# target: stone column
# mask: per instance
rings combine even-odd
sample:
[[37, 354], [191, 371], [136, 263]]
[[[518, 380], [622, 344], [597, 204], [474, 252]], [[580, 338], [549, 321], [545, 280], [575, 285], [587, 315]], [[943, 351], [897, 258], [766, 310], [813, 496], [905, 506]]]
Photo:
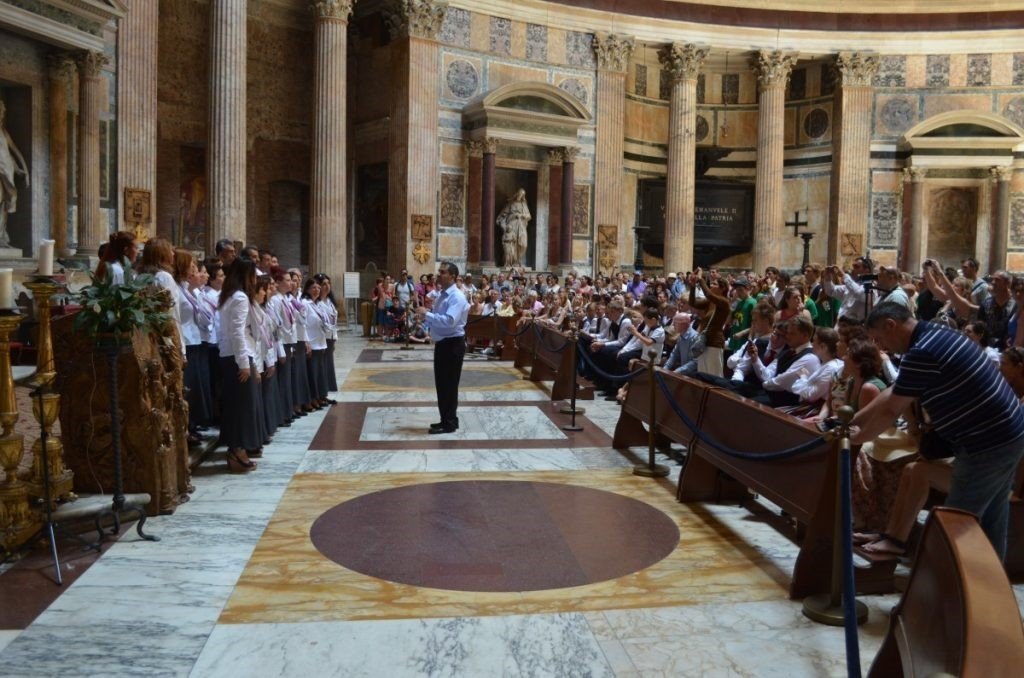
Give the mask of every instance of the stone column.
[[562, 150], [563, 161], [561, 175], [561, 225], [558, 263], [564, 269], [571, 269], [573, 261], [574, 192], [574, 165], [579, 149], [574, 147], [567, 147]]
[[795, 57], [776, 51], [762, 50], [750, 61], [759, 83], [758, 133], [757, 140], [754, 228], [753, 269], [762, 273], [767, 266], [783, 266], [785, 262], [780, 261], [782, 249], [780, 245], [784, 232], [783, 195], [784, 145], [784, 116], [785, 90]]
[[55, 251], [58, 256], [66, 257], [75, 254], [75, 249], [68, 246], [68, 145], [67, 116], [69, 99], [68, 92], [69, 85], [76, 73], [74, 61], [67, 54], [57, 54], [49, 58], [49, 119], [50, 205], [51, 236], [55, 241]]
[[[383, 14], [392, 38], [393, 92], [391, 111], [391, 166], [389, 170], [389, 187], [393, 190], [389, 214], [389, 268], [395, 271], [405, 266], [417, 279], [419, 274], [435, 270], [432, 261], [421, 264], [411, 258], [412, 237], [411, 228], [413, 215], [427, 215], [431, 218], [434, 243], [440, 243], [437, 233], [438, 196], [440, 187], [438, 122], [439, 50], [436, 40], [445, 16], [446, 4], [432, 0], [401, 0], [384, 8]], [[434, 258], [439, 260], [453, 255], [449, 252], [434, 252]]]
[[84, 52], [79, 56], [78, 65], [80, 74], [79, 85], [78, 170], [77, 184], [78, 190], [78, 254], [97, 258], [99, 245], [108, 239], [108, 226], [104, 223], [100, 210], [100, 172], [99, 113], [104, 101], [105, 89], [101, 77], [102, 68], [109, 60], [100, 52]]
[[482, 175], [483, 155], [484, 149], [483, 142], [476, 140], [471, 140], [466, 142], [468, 161], [467, 173], [468, 177], [466, 198], [467, 202], [467, 263], [471, 266], [479, 266], [481, 259], [481, 241]]
[[481, 241], [481, 266], [493, 267], [495, 263], [494, 249], [495, 223], [495, 180], [496, 154], [498, 143], [497, 138], [489, 138], [484, 141], [482, 168], [481, 219], [480, 225]]
[[690, 44], [671, 43], [659, 50], [659, 60], [669, 74], [672, 83], [670, 101], [664, 251], [665, 271], [692, 271], [694, 240], [696, 119], [697, 97], [697, 77], [709, 50]]
[[910, 199], [910, 210], [909, 233], [906, 240], [907, 244], [906, 270], [915, 275], [919, 274], [926, 254], [926, 245], [924, 241], [923, 225], [925, 205], [925, 187], [926, 169], [919, 167], [904, 168], [904, 199]]
[[990, 251], [990, 272], [1006, 268], [1007, 262], [1007, 242], [1009, 230], [1011, 181], [1014, 169], [1010, 166], [990, 168], [990, 176], [995, 186], [992, 214], [991, 227], [992, 237]]
[[868, 239], [868, 225], [870, 221], [870, 150], [873, 102], [872, 77], [878, 71], [878, 57], [856, 53], [839, 53], [835, 65], [839, 75], [839, 89], [834, 98], [833, 117], [833, 169], [831, 181], [827, 258], [829, 263], [836, 263], [841, 257], [841, 242], [845, 235], [856, 235], [866, 246]]
[[[593, 44], [597, 60], [596, 113], [595, 183], [594, 187], [595, 199], [594, 215], [596, 226], [615, 225], [618, 229], [618, 243], [633, 242], [632, 234], [626, 233], [621, 213], [623, 184], [625, 95], [626, 71], [634, 45], [634, 38], [600, 33], [595, 36]], [[620, 246], [618, 266], [631, 257], [631, 253]], [[600, 253], [596, 253], [595, 260], [600, 260]]]
[[339, 298], [344, 298], [343, 275], [349, 264], [347, 241], [346, 177], [347, 159], [346, 147], [347, 131], [346, 99], [347, 37], [347, 21], [352, 9], [352, 0], [318, 0], [311, 5], [314, 16], [314, 73], [310, 225], [309, 264], [311, 273], [323, 272], [330, 276]]
[[561, 236], [562, 226], [562, 211], [563, 207], [562, 200], [562, 170], [564, 159], [563, 150], [559, 148], [548, 150], [549, 182], [548, 209], [548, 243], [547, 264], [548, 268], [560, 261]]
[[217, 241], [224, 238], [246, 241], [247, 127], [247, 4], [246, 0], [212, 0], [210, 4], [210, 51], [209, 68], [210, 86], [207, 158], [207, 193], [208, 215], [207, 250], [212, 253]]
[[[157, 83], [159, 0], [129, 0], [129, 10], [121, 21], [118, 30], [118, 69], [117, 73], [118, 99], [118, 212], [125, 230], [129, 230], [124, 203], [124, 188], [130, 188], [150, 191], [150, 210], [151, 220], [156, 213]], [[139, 234], [147, 238], [149, 233], [143, 224]]]

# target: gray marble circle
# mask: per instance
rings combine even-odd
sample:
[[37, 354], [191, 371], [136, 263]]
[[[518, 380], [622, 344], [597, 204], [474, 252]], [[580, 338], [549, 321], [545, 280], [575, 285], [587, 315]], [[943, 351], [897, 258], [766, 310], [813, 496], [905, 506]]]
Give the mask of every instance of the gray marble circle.
[[[434, 388], [434, 377], [432, 368], [419, 368], [415, 369], [401, 369], [381, 371], [369, 376], [368, 381], [382, 386], [412, 388]], [[513, 374], [491, 371], [476, 371], [464, 370], [461, 375], [460, 388], [465, 389], [478, 389], [498, 386], [516, 381], [520, 378]]]
[[1004, 108], [1003, 115], [1018, 125], [1024, 126], [1024, 97], [1015, 97], [1008, 102]]
[[696, 137], [696, 141], [699, 142], [705, 140], [709, 133], [709, 125], [707, 120], [703, 115], [698, 115], [696, 118], [696, 127], [695, 131]]
[[447, 69], [446, 80], [449, 90], [457, 97], [465, 99], [472, 97], [477, 91], [479, 84], [479, 78], [476, 70], [471, 62], [464, 60], [451, 61]]
[[882, 107], [880, 114], [880, 118], [887, 128], [894, 132], [903, 132], [913, 124], [915, 117], [913, 102], [909, 98], [898, 97], [889, 100]]
[[816, 108], [809, 112], [804, 121], [804, 130], [809, 138], [817, 138], [821, 137], [827, 132], [829, 125], [829, 118], [828, 114], [824, 109]]
[[588, 100], [588, 92], [585, 83], [578, 79], [574, 78], [570, 78], [560, 83], [559, 87], [576, 98], [583, 103], [586, 104]]

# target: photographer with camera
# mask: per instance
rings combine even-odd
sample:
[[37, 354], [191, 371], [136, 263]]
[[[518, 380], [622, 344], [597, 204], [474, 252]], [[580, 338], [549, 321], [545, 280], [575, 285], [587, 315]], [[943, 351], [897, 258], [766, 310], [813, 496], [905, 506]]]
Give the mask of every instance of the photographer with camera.
[[868, 256], [860, 256], [853, 260], [850, 272], [845, 272], [839, 267], [834, 265], [827, 267], [823, 280], [823, 286], [828, 296], [840, 300], [838, 318], [846, 318], [862, 323], [876, 301], [875, 282], [878, 278], [874, 273], [874, 264]]

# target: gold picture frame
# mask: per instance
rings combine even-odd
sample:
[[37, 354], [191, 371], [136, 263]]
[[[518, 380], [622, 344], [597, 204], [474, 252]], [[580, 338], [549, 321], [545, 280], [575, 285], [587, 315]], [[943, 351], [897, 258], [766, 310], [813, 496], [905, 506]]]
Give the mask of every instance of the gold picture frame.
[[147, 224], [151, 223], [151, 191], [147, 190], [130, 188], [124, 188], [124, 222], [132, 224]]
[[426, 241], [432, 239], [432, 215], [418, 214], [411, 215], [412, 223], [411, 234], [413, 240]]

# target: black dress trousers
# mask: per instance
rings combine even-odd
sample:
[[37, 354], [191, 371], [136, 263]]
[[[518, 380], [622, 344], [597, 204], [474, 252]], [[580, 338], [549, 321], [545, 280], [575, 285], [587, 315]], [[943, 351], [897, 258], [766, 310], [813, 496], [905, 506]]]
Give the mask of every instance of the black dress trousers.
[[446, 428], [456, 428], [457, 421], [458, 392], [466, 346], [465, 336], [460, 336], [441, 340], [435, 344], [434, 357], [434, 374], [441, 425]]

